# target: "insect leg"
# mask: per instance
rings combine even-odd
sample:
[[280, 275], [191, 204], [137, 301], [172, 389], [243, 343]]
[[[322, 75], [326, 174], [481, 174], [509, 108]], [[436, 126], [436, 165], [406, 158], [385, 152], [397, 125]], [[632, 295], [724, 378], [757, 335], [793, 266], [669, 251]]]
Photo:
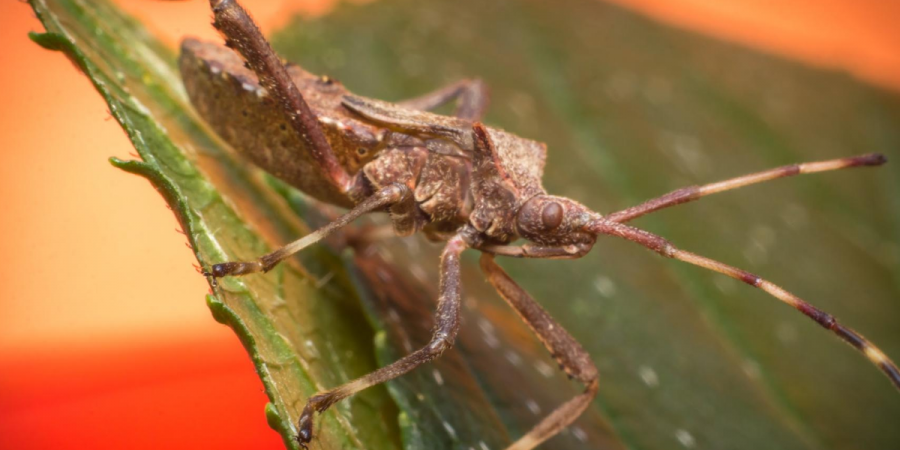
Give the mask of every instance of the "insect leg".
[[382, 189], [360, 203], [351, 210], [327, 225], [254, 261], [238, 261], [221, 263], [213, 265], [208, 274], [216, 278], [232, 275], [241, 275], [268, 271], [281, 261], [310, 245], [315, 243], [364, 214], [385, 207], [403, 203], [413, 197], [411, 191], [405, 184], [393, 184]]
[[390, 212], [390, 216], [394, 231], [397, 236], [410, 236], [420, 229], [423, 223], [419, 215], [414, 195], [411, 192], [391, 205]]
[[372, 244], [398, 236], [393, 225], [387, 224], [382, 225], [369, 225], [351, 229], [347, 229], [344, 233], [346, 237], [346, 245], [357, 250], [363, 249]]
[[353, 178], [346, 172], [333, 152], [322, 130], [316, 117], [289, 76], [282, 61], [273, 50], [245, 10], [234, 0], [210, 0], [214, 18], [213, 26], [223, 34], [227, 46], [239, 52], [258, 77], [261, 85], [275, 98], [291, 126], [311, 153], [313, 158], [341, 192], [346, 192], [351, 189]]
[[494, 260], [493, 254], [481, 253], [481, 267], [489, 281], [506, 301], [532, 330], [568, 375], [583, 383], [586, 387], [585, 391], [562, 405], [545, 418], [524, 436], [510, 446], [506, 450], [530, 450], [557, 434], [581, 415], [597, 394], [598, 386], [598, 372], [589, 355], [573, 337], [548, 314], [529, 294], [512, 280]]
[[699, 199], [704, 196], [779, 178], [797, 175], [828, 171], [861, 166], [877, 166], [883, 164], [887, 161], [883, 154], [869, 154], [817, 162], [813, 162], [789, 165], [701, 186], [692, 186], [676, 190], [657, 198], [645, 202], [639, 205], [604, 216], [609, 221], [623, 223], [661, 209]]
[[751, 273], [717, 261], [679, 249], [661, 237], [637, 228], [602, 218], [594, 221], [589, 226], [590, 231], [596, 233], [617, 236], [644, 246], [666, 257], [675, 259], [729, 276], [766, 292], [781, 301], [793, 307], [836, 335], [861, 352], [886, 375], [895, 386], [900, 390], [900, 369], [877, 347], [855, 331], [841, 324], [831, 315], [819, 309], [780, 287]]
[[454, 116], [464, 119], [474, 121], [481, 120], [489, 104], [489, 90], [486, 84], [480, 79], [464, 79], [415, 98], [399, 102], [403, 107], [424, 111], [430, 111], [455, 100], [457, 104]]
[[312, 438], [314, 414], [321, 413], [335, 403], [362, 390], [395, 378], [404, 374], [419, 366], [436, 358], [453, 345], [459, 326], [459, 320], [461, 289], [460, 270], [460, 255], [467, 247], [463, 239], [458, 235], [448, 241], [442, 253], [441, 264], [440, 296], [438, 301], [432, 340], [424, 347], [415, 351], [395, 362], [357, 379], [331, 390], [317, 394], [310, 398], [299, 419], [297, 441], [305, 448]]

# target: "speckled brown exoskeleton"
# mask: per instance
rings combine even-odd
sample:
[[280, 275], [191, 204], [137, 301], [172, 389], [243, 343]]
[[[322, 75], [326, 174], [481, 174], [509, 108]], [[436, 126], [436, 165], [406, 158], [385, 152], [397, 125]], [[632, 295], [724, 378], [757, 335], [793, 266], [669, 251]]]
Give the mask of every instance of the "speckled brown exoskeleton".
[[[586, 385], [585, 391], [556, 409], [508, 448], [518, 450], [532, 449], [559, 432], [583, 412], [598, 391], [598, 371], [583, 348], [495, 263], [494, 256], [526, 258], [578, 258], [590, 251], [599, 235], [624, 238], [665, 256], [724, 274], [762, 290], [792, 306], [860, 351], [900, 389], [900, 372], [895, 364], [860, 334], [838, 323], [835, 318], [778, 286], [749, 272], [679, 249], [661, 237], [626, 224], [643, 215], [708, 195], [782, 177], [885, 163], [884, 155], [876, 154], [785, 166], [710, 184], [683, 188], [622, 211], [602, 215], [573, 200], [547, 194], [541, 183], [546, 145], [479, 123], [487, 105], [487, 88], [479, 80], [464, 80], [418, 98], [399, 103], [389, 103], [353, 95], [337, 81], [282, 63], [244, 10], [233, 0], [211, 0], [215, 27], [224, 35], [227, 48], [190, 39], [183, 42], [180, 66], [185, 85], [195, 108], [226, 141], [256, 165], [321, 201], [350, 209], [328, 225], [257, 260], [215, 263], [207, 272], [213, 282], [219, 277], [266, 272], [282, 260], [338, 230], [367, 212], [389, 212], [394, 232], [402, 237], [421, 231], [434, 240], [446, 241], [440, 263], [440, 292], [432, 341], [389, 366], [310, 398], [299, 419], [296, 438], [304, 448], [313, 438], [313, 419], [333, 404], [366, 388], [393, 379], [437, 357], [452, 346], [459, 326], [460, 300], [460, 255], [466, 248], [482, 251], [481, 266], [488, 280], [526, 322], [568, 375]], [[453, 116], [436, 115], [428, 110], [455, 101], [457, 106]], [[529, 243], [515, 245], [520, 238]]]

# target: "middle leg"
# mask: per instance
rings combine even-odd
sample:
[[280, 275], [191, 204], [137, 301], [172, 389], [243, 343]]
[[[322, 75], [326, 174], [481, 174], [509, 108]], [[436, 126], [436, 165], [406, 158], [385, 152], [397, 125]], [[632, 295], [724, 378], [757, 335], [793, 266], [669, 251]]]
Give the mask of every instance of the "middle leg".
[[461, 236], [455, 236], [448, 241], [441, 255], [441, 264], [440, 295], [438, 302], [432, 339], [426, 346], [391, 364], [362, 377], [331, 390], [317, 394], [310, 398], [299, 419], [297, 440], [303, 448], [313, 439], [313, 415], [320, 414], [337, 402], [367, 388], [390, 380], [407, 373], [413, 369], [436, 358], [453, 345], [459, 328], [460, 299], [461, 295], [460, 264], [460, 254], [468, 247]]

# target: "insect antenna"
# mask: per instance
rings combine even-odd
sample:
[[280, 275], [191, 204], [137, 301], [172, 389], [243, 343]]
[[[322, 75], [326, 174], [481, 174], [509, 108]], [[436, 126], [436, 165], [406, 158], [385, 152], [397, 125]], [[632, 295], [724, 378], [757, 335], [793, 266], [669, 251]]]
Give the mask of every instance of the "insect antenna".
[[793, 307], [861, 352], [887, 376], [896, 388], [900, 389], [900, 369], [876, 346], [854, 330], [841, 324], [830, 314], [818, 308], [775, 284], [747, 271], [678, 248], [662, 237], [638, 228], [598, 216], [585, 227], [586, 231], [599, 235], [613, 235], [634, 242], [669, 258], [675, 259], [729, 276], [766, 292], [781, 301]]

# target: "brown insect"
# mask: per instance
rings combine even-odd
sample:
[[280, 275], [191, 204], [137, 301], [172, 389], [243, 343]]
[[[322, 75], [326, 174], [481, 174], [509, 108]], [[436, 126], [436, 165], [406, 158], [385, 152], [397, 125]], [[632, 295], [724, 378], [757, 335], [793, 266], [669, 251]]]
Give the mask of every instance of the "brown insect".
[[[679, 249], [661, 237], [625, 224], [643, 215], [712, 194], [778, 178], [862, 166], [877, 166], [886, 162], [884, 155], [876, 154], [785, 166], [710, 184], [680, 189], [625, 210], [602, 216], [573, 200], [546, 194], [541, 181], [547, 146], [479, 123], [488, 102], [486, 86], [477, 80], [464, 80], [418, 98], [396, 104], [355, 96], [331, 78], [316, 76], [280, 60], [245, 11], [233, 0], [211, 0], [215, 26], [239, 55], [216, 44], [185, 40], [179, 66], [194, 107], [225, 140], [257, 165], [317, 199], [351, 209], [330, 224], [255, 261], [226, 262], [213, 265], [207, 274], [212, 279], [267, 271], [286, 258], [370, 212], [389, 212], [395, 234], [405, 236], [421, 231], [434, 240], [447, 241], [440, 262], [440, 294], [432, 340], [426, 346], [389, 365], [353, 381], [310, 398], [299, 419], [297, 440], [304, 448], [313, 438], [313, 418], [335, 403], [366, 388], [393, 379], [437, 357], [452, 346], [459, 326], [460, 300], [460, 255], [466, 248], [482, 251], [481, 266], [491, 284], [528, 324], [567, 374], [586, 385], [586, 390], [554, 411], [508, 449], [533, 449], [574, 421], [597, 395], [598, 371], [583, 348], [493, 261], [495, 255], [525, 258], [579, 258], [590, 251], [598, 236], [609, 235], [629, 240], [665, 256], [712, 270], [754, 286], [792, 306], [863, 353], [900, 389], [900, 370], [880, 350], [856, 332], [838, 323], [834, 317], [774, 284], [744, 270]], [[458, 104], [454, 116], [425, 112], [452, 101]], [[513, 245], [520, 237], [530, 243]]]

